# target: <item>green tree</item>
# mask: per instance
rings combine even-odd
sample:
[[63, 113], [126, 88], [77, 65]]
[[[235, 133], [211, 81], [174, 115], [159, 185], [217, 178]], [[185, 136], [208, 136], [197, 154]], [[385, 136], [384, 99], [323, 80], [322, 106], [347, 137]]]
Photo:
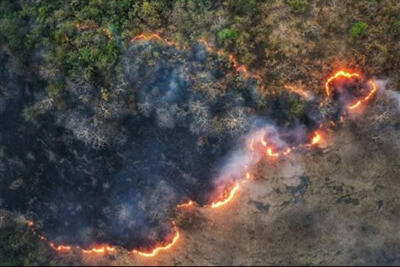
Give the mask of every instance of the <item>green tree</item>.
[[306, 12], [309, 6], [309, 4], [307, 0], [290, 0], [288, 3], [294, 13], [302, 14]]
[[364, 22], [355, 22], [351, 27], [349, 31], [350, 36], [354, 38], [358, 38], [363, 37], [366, 35], [368, 27], [368, 24]]
[[226, 28], [218, 32], [218, 38], [219, 40], [224, 42], [229, 41], [233, 41], [237, 39], [238, 37], [238, 33], [234, 29], [228, 28]]

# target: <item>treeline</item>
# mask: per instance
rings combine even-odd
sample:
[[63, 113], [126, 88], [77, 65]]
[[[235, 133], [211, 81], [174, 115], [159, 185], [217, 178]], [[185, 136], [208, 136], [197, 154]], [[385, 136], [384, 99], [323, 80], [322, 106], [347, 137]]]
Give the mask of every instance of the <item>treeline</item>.
[[209, 0], [179, 0], [175, 1], [159, 0], [81, 0], [62, 1], [58, 0], [24, 1], [4, 0], [0, 2], [0, 41], [21, 64], [29, 67], [40, 74], [47, 83], [45, 90], [49, 96], [62, 96], [66, 91], [66, 81], [82, 75], [85, 81], [93, 85], [98, 95], [106, 100], [108, 92], [112, 89], [121, 67], [119, 59], [127, 50], [131, 38], [141, 32], [157, 32], [184, 45], [189, 45], [200, 38], [205, 38], [218, 48], [222, 48], [237, 55], [240, 62], [261, 75], [268, 87], [279, 91], [283, 84], [302, 81], [301, 85], [317, 91], [320, 87], [320, 82], [326, 74], [339, 65], [364, 69], [370, 75], [390, 77], [395, 87], [399, 85], [400, 39], [400, 3], [395, 0], [376, 1], [372, 0], [330, 1], [288, 0], [284, 1], [238, 0], [215, 1]]

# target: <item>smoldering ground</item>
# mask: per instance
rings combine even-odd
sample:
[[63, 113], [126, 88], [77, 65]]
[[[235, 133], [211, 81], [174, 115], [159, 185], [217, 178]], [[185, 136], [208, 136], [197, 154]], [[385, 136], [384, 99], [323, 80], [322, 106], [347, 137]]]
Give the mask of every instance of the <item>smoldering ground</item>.
[[[46, 83], [44, 79], [36, 76], [18, 81], [18, 77], [8, 77], [7, 67], [2, 69], [2, 92], [1, 141], [2, 151], [0, 177], [1, 207], [24, 215], [35, 222], [35, 230], [55, 243], [72, 244], [84, 247], [105, 243], [130, 249], [151, 247], [171, 233], [171, 221], [178, 203], [191, 199], [202, 205], [208, 203], [217, 186], [222, 170], [229, 169], [231, 178], [236, 178], [228, 164], [244, 164], [231, 156], [243, 147], [243, 139], [252, 131], [270, 125], [278, 135], [283, 145], [305, 143], [311, 133], [322, 121], [340, 113], [341, 105], [337, 105], [328, 112], [328, 116], [320, 113], [317, 101], [303, 102], [296, 96], [284, 92], [270, 99], [257, 90], [257, 81], [234, 71], [226, 58], [207, 52], [203, 46], [195, 44], [185, 51], [156, 41], [134, 43], [126, 54], [121, 57], [118, 67], [123, 68], [122, 74], [115, 78], [115, 84], [107, 88], [87, 84], [81, 74], [77, 74], [67, 81], [68, 93], [62, 110], [54, 104], [57, 100], [35, 92]], [[302, 105], [301, 109], [294, 115], [289, 111], [293, 105]]]

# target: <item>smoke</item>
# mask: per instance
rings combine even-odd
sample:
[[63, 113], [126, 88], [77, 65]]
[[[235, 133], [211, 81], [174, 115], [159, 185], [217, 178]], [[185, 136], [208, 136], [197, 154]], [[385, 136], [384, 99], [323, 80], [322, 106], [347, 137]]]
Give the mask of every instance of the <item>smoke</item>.
[[[268, 99], [257, 91], [257, 81], [235, 72], [226, 59], [209, 52], [201, 45], [195, 44], [186, 51], [158, 42], [135, 42], [120, 60], [121, 73], [116, 78], [112, 88], [103, 88], [88, 84], [77, 74], [67, 82], [68, 95], [66, 100], [68, 107], [64, 110], [54, 110], [51, 100], [32, 96], [20, 99], [18, 109], [7, 108], [10, 102], [5, 96], [0, 98], [5, 114], [19, 114], [13, 122], [3, 123], [1, 145], [5, 147], [5, 155], [0, 163], [5, 167], [0, 170], [0, 198], [4, 200], [1, 207], [23, 213], [35, 222], [36, 231], [54, 242], [90, 247], [94, 244], [111, 244], [131, 249], [152, 247], [171, 233], [171, 225], [176, 205], [190, 198], [201, 205], [209, 204], [213, 196], [226, 185], [239, 179], [265, 155], [255, 147], [256, 153], [249, 153], [248, 141], [255, 138], [258, 142], [264, 138], [275, 151], [284, 151], [294, 145], [307, 143], [312, 132], [323, 122], [340, 116], [343, 104], [332, 101], [330, 108], [321, 113], [317, 99], [304, 102], [296, 95], [284, 94]], [[21, 115], [26, 107], [34, 107], [27, 111], [38, 110], [31, 122], [26, 122]], [[334, 98], [341, 98], [348, 93], [340, 91]], [[16, 181], [23, 181], [19, 187], [12, 186]], [[355, 88], [349, 85], [349, 92]]]
[[387, 101], [386, 102], [390, 101], [393, 106], [399, 111], [400, 111], [400, 96], [399, 92], [395, 91], [394, 88], [390, 88], [390, 81], [386, 80], [375, 80], [375, 81], [377, 85], [380, 89], [380, 93], [379, 96], [381, 96], [381, 101]]

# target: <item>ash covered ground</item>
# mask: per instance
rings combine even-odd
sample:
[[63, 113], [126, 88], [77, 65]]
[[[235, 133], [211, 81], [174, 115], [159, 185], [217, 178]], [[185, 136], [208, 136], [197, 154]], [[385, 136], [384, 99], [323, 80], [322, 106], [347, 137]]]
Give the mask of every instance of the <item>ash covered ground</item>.
[[[243, 76], [231, 67], [227, 58], [208, 52], [203, 45], [196, 44], [185, 50], [151, 40], [132, 44], [131, 48], [122, 58], [123, 74], [116, 78], [116, 87], [112, 95], [104, 94], [99, 97], [91, 86], [83, 82], [82, 76], [78, 75], [66, 82], [71, 94], [64, 96], [67, 107], [63, 110], [53, 108], [56, 99], [36, 94], [30, 89], [40, 85], [40, 79], [34, 76], [32, 81], [18, 81], [18, 77], [7, 77], [7, 67], [3, 68], [4, 82], [1, 141], [3, 152], [1, 176], [1, 204], [3, 209], [23, 215], [27, 221], [32, 221], [35, 232], [57, 245], [76, 245], [86, 249], [97, 244], [109, 244], [127, 249], [150, 248], [163, 241], [173, 230], [171, 226], [177, 204], [190, 199], [204, 206], [210, 202], [220, 176], [233, 180], [241, 175], [238, 170], [244, 166], [245, 162], [231, 162], [232, 154], [243, 145], [245, 135], [254, 130], [269, 125], [277, 133], [276, 145], [294, 145], [307, 142], [313, 129], [324, 119], [318, 110], [316, 101], [302, 103], [298, 96], [285, 93], [275, 97], [268, 97], [258, 90], [257, 80]], [[290, 107], [299, 104], [303, 107], [297, 117], [286, 112]], [[340, 104], [335, 110], [332, 114], [340, 113]]]

